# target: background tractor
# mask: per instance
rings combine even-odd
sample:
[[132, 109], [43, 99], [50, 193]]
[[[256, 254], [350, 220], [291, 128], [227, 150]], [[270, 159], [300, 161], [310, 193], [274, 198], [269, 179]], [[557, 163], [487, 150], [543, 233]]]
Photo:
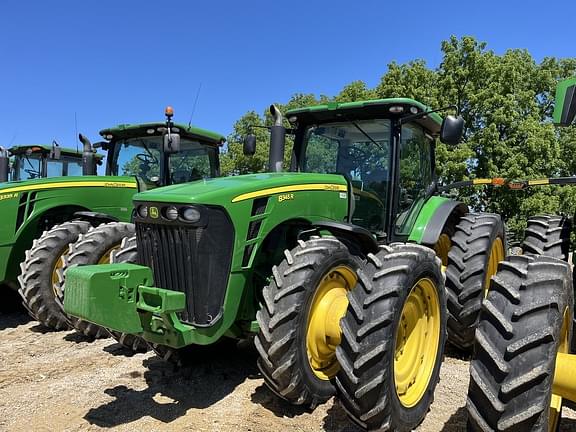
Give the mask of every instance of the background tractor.
[[[82, 152], [76, 150], [65, 148], [61, 148], [55, 141], [52, 146], [42, 145], [21, 145], [12, 147], [8, 149], [0, 148], [0, 183], [11, 181], [19, 181], [40, 178], [81, 175], [82, 171]], [[102, 157], [96, 154], [97, 162], [100, 162]]]
[[[523, 246], [524, 256], [512, 257], [501, 263], [498, 272], [492, 279], [489, 293], [483, 305], [475, 341], [475, 352], [470, 369], [471, 376], [467, 406], [470, 430], [490, 430], [555, 431], [559, 424], [563, 402], [576, 402], [575, 355], [574, 287], [572, 267], [568, 262], [570, 247], [570, 219], [562, 216], [540, 215], [529, 219]], [[560, 82], [557, 89], [554, 122], [561, 126], [570, 126], [576, 118], [576, 78]], [[567, 179], [557, 179], [556, 184], [571, 184]]]
[[[28, 309], [34, 317], [47, 327], [58, 330], [70, 327], [58, 298], [61, 294], [62, 274], [69, 246], [94, 227], [111, 222], [121, 226], [121, 233], [133, 232], [128, 224], [132, 216], [132, 195], [138, 191], [173, 183], [219, 175], [219, 147], [224, 140], [221, 135], [193, 127], [172, 124], [170, 110], [167, 122], [124, 125], [100, 131], [105, 141], [92, 145], [85, 137], [80, 136], [84, 146], [83, 155], [82, 177], [64, 177], [45, 179], [37, 179], [5, 184], [0, 189], [0, 209], [6, 222], [0, 228], [0, 283], [4, 289], [18, 287]], [[107, 152], [105, 176], [96, 176], [97, 161], [102, 157], [96, 156], [95, 148]], [[102, 243], [110, 249], [120, 244], [121, 238], [115, 234], [99, 245], [93, 245], [92, 256], [97, 253]]]
[[[243, 339], [253, 336], [262, 373], [272, 391], [294, 404], [316, 406], [339, 391], [341, 402], [355, 421], [368, 429], [385, 427], [409, 431], [422, 420], [431, 403], [443, 354], [447, 322], [452, 341], [463, 347], [469, 347], [486, 284], [506, 250], [503, 223], [496, 214], [469, 214], [466, 205], [437, 195], [434, 156], [435, 136], [452, 145], [460, 140], [464, 121], [449, 116], [445, 120], [415, 100], [399, 98], [324, 105], [288, 111], [287, 116], [294, 139], [290, 170], [282, 173], [286, 131], [281, 113], [272, 105], [270, 172], [171, 186], [138, 194], [134, 197], [136, 233], [115, 256], [115, 264], [69, 268], [66, 279], [65, 310], [73, 316], [149, 341], [160, 356], [182, 362], [187, 355], [202, 355], [198, 347], [213, 345], [228, 337]], [[255, 139], [248, 137], [244, 149], [246, 154], [255, 153]], [[446, 266], [447, 279], [445, 290], [441, 267]]]

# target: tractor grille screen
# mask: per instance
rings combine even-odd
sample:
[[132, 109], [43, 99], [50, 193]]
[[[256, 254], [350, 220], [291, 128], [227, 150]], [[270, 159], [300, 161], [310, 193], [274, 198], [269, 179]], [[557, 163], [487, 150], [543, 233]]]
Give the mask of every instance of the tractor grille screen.
[[152, 221], [136, 217], [139, 262], [151, 268], [153, 272], [156, 287], [183, 292], [186, 294], [187, 310], [179, 315], [182, 321], [198, 326], [211, 326], [221, 317], [231, 264], [234, 239], [234, 227], [223, 209], [203, 207], [203, 226], [193, 226], [185, 222]]

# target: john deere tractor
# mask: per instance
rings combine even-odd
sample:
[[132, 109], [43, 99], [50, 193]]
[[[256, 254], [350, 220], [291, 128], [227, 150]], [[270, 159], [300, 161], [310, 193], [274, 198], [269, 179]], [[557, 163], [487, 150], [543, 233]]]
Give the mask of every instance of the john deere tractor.
[[[4, 222], [0, 228], [0, 283], [3, 288], [19, 288], [26, 305], [33, 316], [51, 329], [65, 329], [71, 326], [60, 305], [63, 266], [70, 246], [94, 227], [107, 223], [103, 229], [113, 227], [104, 241], [85, 247], [84, 252], [104, 260], [109, 250], [120, 244], [121, 236], [133, 233], [129, 223], [132, 217], [132, 197], [137, 191], [170, 184], [219, 175], [219, 147], [224, 140], [221, 135], [193, 127], [172, 124], [170, 111], [167, 122], [126, 125], [100, 131], [105, 141], [93, 145], [83, 136], [83, 158], [82, 177], [74, 176], [29, 180], [4, 184], [0, 188], [0, 209]], [[101, 157], [97, 156], [94, 148], [107, 152], [105, 176], [96, 176], [96, 164]]]
[[[82, 171], [82, 152], [76, 150], [65, 148], [61, 148], [55, 141], [51, 146], [43, 145], [20, 145], [5, 149], [0, 146], [0, 183], [11, 181], [18, 181], [39, 178], [68, 176], [81, 175]], [[101, 155], [96, 155], [97, 162], [101, 162]], [[13, 161], [10, 167], [10, 160]]]
[[[410, 430], [421, 422], [431, 403], [443, 354], [448, 319], [456, 342], [465, 345], [470, 341], [487, 280], [504, 254], [504, 231], [498, 215], [470, 214], [464, 204], [438, 196], [434, 160], [435, 137], [450, 145], [459, 142], [464, 122], [449, 115], [445, 120], [415, 100], [402, 98], [346, 103], [333, 103], [289, 111], [286, 116], [291, 128], [286, 129], [282, 115], [273, 105], [269, 173], [236, 176], [178, 185], [140, 193], [134, 197], [136, 234], [116, 255], [115, 264], [69, 268], [66, 278], [65, 310], [73, 316], [147, 340], [161, 356], [179, 361], [186, 356], [203, 355], [199, 348], [216, 344], [227, 338], [254, 338], [263, 377], [272, 391], [293, 404], [316, 406], [338, 392], [345, 408], [355, 421], [367, 429], [384, 428]], [[294, 144], [289, 171], [282, 171], [286, 132], [293, 133]], [[256, 144], [254, 138], [245, 140], [245, 154], [253, 154]], [[444, 287], [443, 265], [449, 279]]]
[[[475, 344], [475, 355], [471, 364], [467, 407], [469, 418], [469, 430], [514, 431], [557, 431], [564, 401], [576, 402], [576, 355], [574, 312], [574, 286], [571, 266], [567, 263], [570, 250], [570, 220], [561, 216], [542, 215], [529, 220], [523, 247], [525, 256], [512, 257], [501, 263], [497, 274], [493, 277], [488, 296], [482, 308]], [[557, 91], [554, 121], [557, 125], [566, 126], [573, 124], [576, 117], [576, 77], [559, 83]]]

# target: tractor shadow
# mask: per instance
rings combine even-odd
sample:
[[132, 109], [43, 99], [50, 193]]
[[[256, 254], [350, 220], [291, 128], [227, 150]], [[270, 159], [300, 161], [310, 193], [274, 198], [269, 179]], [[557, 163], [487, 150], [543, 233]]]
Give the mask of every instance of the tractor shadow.
[[170, 423], [186, 414], [188, 410], [208, 408], [233, 392], [238, 385], [257, 373], [254, 352], [238, 347], [233, 353], [228, 348], [225, 353], [215, 352], [209, 356], [205, 356], [184, 367], [177, 367], [155, 356], [143, 360], [143, 364], [147, 369], [143, 376], [147, 385], [146, 389], [138, 390], [122, 385], [106, 389], [105, 393], [114, 399], [98, 407], [89, 410], [84, 417], [89, 423], [101, 427], [112, 427], [130, 423], [147, 416], [151, 417], [164, 423]]
[[26, 311], [22, 310], [23, 311], [4, 312], [0, 312], [0, 331], [6, 329], [15, 328], [21, 325], [24, 325], [32, 321], [32, 318], [28, 315]]
[[456, 432], [465, 431], [467, 426], [467, 412], [465, 407], [459, 407], [449, 418], [444, 424], [440, 432]]

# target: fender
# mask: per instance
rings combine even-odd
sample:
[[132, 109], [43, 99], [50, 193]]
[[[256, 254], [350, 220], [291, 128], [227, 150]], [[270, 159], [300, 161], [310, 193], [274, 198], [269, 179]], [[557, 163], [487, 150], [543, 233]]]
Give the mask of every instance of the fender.
[[73, 218], [77, 220], [83, 220], [89, 222], [94, 226], [105, 223], [118, 222], [119, 220], [118, 218], [102, 213], [86, 211], [81, 211], [73, 213]]
[[421, 239], [419, 243], [423, 245], [432, 247], [435, 245], [439, 238], [445, 225], [449, 218], [453, 213], [457, 213], [463, 216], [465, 214], [469, 212], [467, 205], [461, 202], [452, 200], [446, 200], [439, 205], [435, 210], [432, 216], [428, 221], [424, 229]]
[[312, 224], [313, 227], [328, 230], [335, 236], [342, 239], [347, 243], [351, 243], [359, 247], [361, 252], [365, 255], [369, 253], [377, 253], [379, 249], [379, 246], [377, 242], [369, 231], [363, 228], [353, 224], [330, 221], [319, 221]]

